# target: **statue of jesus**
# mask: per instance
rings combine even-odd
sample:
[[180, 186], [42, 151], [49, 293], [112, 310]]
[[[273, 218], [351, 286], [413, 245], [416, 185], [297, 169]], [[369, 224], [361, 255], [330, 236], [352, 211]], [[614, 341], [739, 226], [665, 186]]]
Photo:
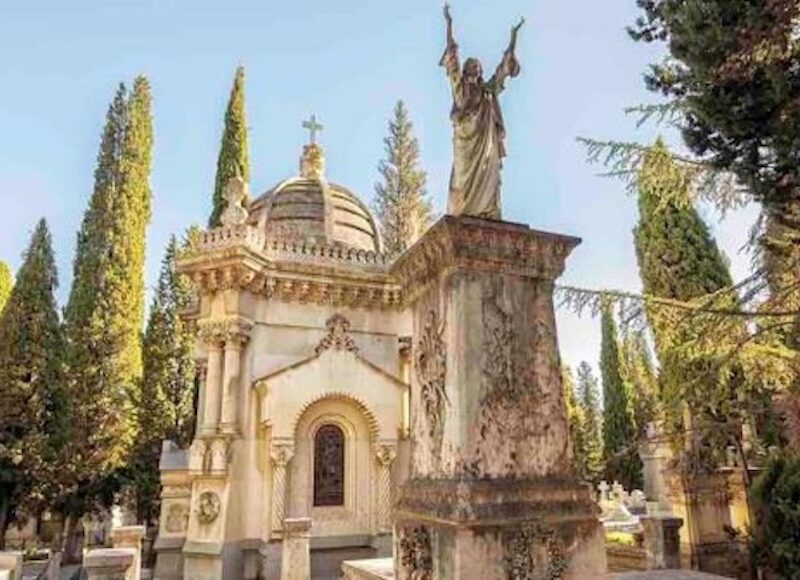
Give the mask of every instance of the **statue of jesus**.
[[444, 12], [447, 28], [447, 44], [439, 65], [445, 67], [451, 86], [453, 101], [451, 113], [454, 152], [448, 199], [448, 213], [452, 215], [466, 215], [494, 219], [501, 219], [500, 192], [502, 159], [505, 155], [504, 143], [505, 131], [498, 99], [507, 78], [517, 76], [521, 69], [514, 53], [518, 31], [524, 23], [524, 18], [512, 28], [510, 42], [495, 73], [487, 82], [483, 80], [481, 63], [475, 58], [467, 58], [462, 69], [459, 62], [458, 46], [454, 39], [449, 5], [445, 3]]

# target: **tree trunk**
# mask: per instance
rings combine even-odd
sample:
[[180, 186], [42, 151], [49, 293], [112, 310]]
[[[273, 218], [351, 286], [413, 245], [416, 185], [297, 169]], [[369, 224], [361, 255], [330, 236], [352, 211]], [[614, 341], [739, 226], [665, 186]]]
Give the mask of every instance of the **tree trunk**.
[[81, 518], [73, 514], [68, 514], [65, 521], [64, 533], [63, 564], [77, 564], [82, 561], [83, 535], [83, 530]]
[[10, 523], [10, 498], [7, 490], [3, 490], [0, 496], [0, 551], [5, 550], [5, 541], [6, 533]]

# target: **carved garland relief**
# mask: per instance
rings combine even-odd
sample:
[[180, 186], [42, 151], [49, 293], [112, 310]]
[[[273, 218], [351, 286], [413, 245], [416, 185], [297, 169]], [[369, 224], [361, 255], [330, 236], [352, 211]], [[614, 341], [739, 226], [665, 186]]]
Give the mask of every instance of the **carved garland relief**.
[[399, 556], [400, 564], [406, 573], [409, 580], [431, 580], [433, 576], [433, 563], [430, 532], [424, 525], [402, 527], [398, 531]]
[[446, 391], [446, 346], [443, 338], [444, 330], [444, 323], [440, 320], [437, 312], [431, 308], [427, 315], [414, 357], [414, 367], [420, 386], [420, 394], [422, 409], [426, 418], [428, 427], [428, 434], [434, 441], [436, 448], [440, 447], [443, 429], [445, 405], [450, 403]]
[[503, 535], [504, 557], [504, 562], [507, 578], [511, 580], [556, 580], [562, 578], [567, 567], [567, 560], [563, 544], [554, 530], [548, 526], [538, 523], [530, 523]]

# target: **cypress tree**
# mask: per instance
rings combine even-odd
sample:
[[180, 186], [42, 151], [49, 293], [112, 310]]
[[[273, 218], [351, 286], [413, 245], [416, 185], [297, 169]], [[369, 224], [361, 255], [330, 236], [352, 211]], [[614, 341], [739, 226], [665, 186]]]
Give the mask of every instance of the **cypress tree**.
[[169, 439], [184, 447], [191, 441], [194, 416], [194, 363], [192, 358], [193, 336], [181, 318], [179, 313], [189, 305], [190, 293], [187, 279], [175, 272], [174, 266], [179, 249], [177, 240], [173, 235], [167, 247], [156, 289], [149, 311], [148, 322], [143, 341], [143, 362], [144, 370], [136, 410], [140, 434], [134, 456], [127, 473], [136, 493], [136, 506], [140, 521], [152, 522], [157, 514], [159, 486], [159, 460], [162, 440]]
[[601, 323], [602, 329], [600, 366], [603, 386], [603, 453], [607, 479], [620, 481], [628, 490], [641, 486], [641, 464], [636, 446], [636, 431], [631, 386], [624, 375], [617, 330], [610, 304], [606, 302], [603, 307]]
[[562, 380], [563, 396], [567, 413], [570, 436], [573, 452], [573, 461], [576, 473], [583, 477], [585, 474], [586, 452], [585, 442], [583, 438], [585, 429], [584, 424], [584, 416], [583, 411], [578, 402], [576, 395], [574, 381], [572, 372], [570, 368], [566, 366], [562, 368]]
[[219, 227], [222, 212], [225, 207], [224, 189], [229, 180], [234, 177], [241, 176], [247, 183], [249, 176], [248, 141], [244, 102], [244, 84], [245, 74], [243, 66], [239, 66], [236, 71], [225, 115], [223, 132], [217, 164], [212, 212], [209, 219], [209, 228]]
[[3, 543], [9, 521], [19, 507], [40, 505], [43, 491], [49, 482], [41, 481], [46, 471], [46, 462], [52, 458], [49, 437], [58, 438], [58, 434], [53, 431], [59, 385], [60, 355], [62, 348], [61, 328], [54, 295], [58, 282], [50, 235], [46, 222], [42, 219], [36, 227], [17, 276], [17, 280], [0, 319], [0, 474], [0, 548]]
[[592, 371], [591, 366], [584, 360], [577, 368], [577, 378], [578, 403], [583, 413], [583, 430], [582, 439], [584, 443], [585, 453], [584, 472], [585, 478], [595, 483], [599, 482], [603, 469], [602, 459], [603, 445], [601, 424], [602, 418], [602, 411], [600, 407], [598, 382]]
[[626, 334], [622, 342], [622, 349], [625, 375], [632, 388], [634, 415], [639, 437], [644, 435], [648, 423], [652, 422], [656, 418], [657, 400], [657, 380], [650, 349], [642, 332], [633, 334]]
[[375, 185], [376, 197], [374, 203], [374, 209], [380, 223], [385, 252], [390, 256], [397, 256], [408, 248], [425, 231], [432, 221], [432, 211], [430, 201], [425, 189], [426, 173], [419, 169], [419, 145], [413, 133], [413, 126], [403, 101], [399, 100], [395, 106], [393, 118], [389, 121], [389, 133], [384, 139], [386, 158], [379, 163], [379, 172], [383, 180]]
[[13, 281], [10, 270], [5, 262], [0, 260], [0, 313], [1, 313], [8, 298], [11, 292], [11, 289], [13, 285]]
[[74, 279], [65, 315], [65, 329], [67, 341], [67, 384], [70, 406], [70, 440], [69, 467], [78, 491], [70, 499], [69, 515], [78, 517], [84, 508], [82, 500], [95, 493], [109, 474], [123, 465], [135, 435], [132, 399], [141, 376], [141, 327], [143, 306], [144, 240], [149, 213], [149, 178], [152, 142], [149, 84], [139, 76], [129, 97], [124, 86], [120, 86], [108, 111], [96, 168], [94, 190], [79, 233], [74, 268]]
[[[647, 154], [638, 176], [639, 210], [640, 218], [634, 234], [640, 276], [645, 293], [657, 297], [687, 302], [731, 287], [733, 283], [725, 260], [705, 224], [689, 201], [688, 180], [684, 172], [676, 165], [664, 144], [659, 140]], [[683, 422], [684, 408], [692, 409], [694, 438], [703, 441], [705, 450], [718, 455], [731, 443], [731, 437], [741, 437], [741, 421], [737, 426], [730, 403], [744, 395], [734, 369], [733, 377], [727, 377], [714, 366], [713, 361], [700, 358], [690, 358], [675, 349], [693, 339], [691, 327], [686, 325], [677, 330], [671, 324], [660, 319], [658, 310], [650, 309], [648, 314], [661, 366], [661, 393], [669, 431], [679, 432], [687, 427]], [[669, 201], [665, 201], [665, 192], [669, 192]], [[736, 301], [731, 295], [731, 305]]]

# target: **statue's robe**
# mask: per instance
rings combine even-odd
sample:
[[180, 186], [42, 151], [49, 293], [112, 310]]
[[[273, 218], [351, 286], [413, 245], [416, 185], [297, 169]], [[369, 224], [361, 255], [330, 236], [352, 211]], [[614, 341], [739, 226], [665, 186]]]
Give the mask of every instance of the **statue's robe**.
[[502, 159], [505, 155], [504, 145], [505, 131], [498, 100], [506, 79], [518, 75], [520, 67], [512, 51], [506, 51], [495, 73], [487, 83], [481, 79], [476, 83], [466, 82], [463, 78], [456, 44], [447, 47], [441, 61], [446, 70], [451, 84], [453, 99], [452, 112], [454, 155], [448, 197], [448, 213], [452, 215], [468, 215], [500, 220], [500, 192]]

